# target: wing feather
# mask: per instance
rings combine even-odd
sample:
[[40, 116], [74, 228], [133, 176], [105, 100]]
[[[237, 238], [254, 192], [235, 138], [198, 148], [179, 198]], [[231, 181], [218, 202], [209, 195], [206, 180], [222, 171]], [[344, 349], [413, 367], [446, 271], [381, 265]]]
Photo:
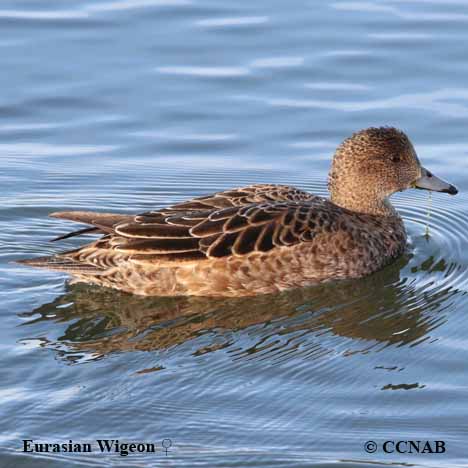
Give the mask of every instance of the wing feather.
[[166, 223], [144, 223], [135, 222], [131, 223], [126, 223], [123, 225], [117, 225], [114, 232], [125, 237], [134, 238], [149, 238], [153, 239], [160, 238], [168, 239], [191, 238], [188, 227]]
[[115, 246], [115, 250], [123, 252], [148, 253], [154, 254], [181, 253], [191, 251], [197, 251], [199, 248], [199, 239], [195, 238], [168, 238], [154, 237], [150, 239], [130, 239], [124, 238], [124, 242]]
[[329, 228], [333, 222], [330, 209], [332, 204], [323, 203], [323, 199], [314, 198], [306, 201], [271, 201], [224, 208], [175, 214], [167, 209], [163, 214], [139, 215], [130, 222], [126, 221], [114, 227], [115, 233], [120, 236], [119, 241], [111, 247], [117, 250], [139, 255], [140, 260], [146, 255], [153, 260], [163, 255], [171, 255], [171, 259], [186, 258], [188, 253], [198, 258], [197, 252], [201, 253], [207, 258], [235, 255], [244, 255], [254, 252], [267, 252], [276, 247], [286, 247], [313, 240], [318, 231]]
[[313, 240], [316, 235], [324, 229], [330, 229], [339, 215], [336, 207], [328, 201], [291, 187], [270, 185], [258, 185], [218, 193], [211, 196], [198, 198], [156, 211], [148, 211], [135, 216], [73, 212], [60, 213], [58, 217], [84, 222], [92, 225], [105, 232], [104, 236], [93, 244], [84, 247], [80, 252], [80, 262], [97, 258], [101, 255], [111, 258], [114, 251], [116, 258], [129, 258], [140, 261], [156, 262], [161, 261], [186, 261], [235, 255], [246, 255], [253, 252], [267, 252], [276, 247], [286, 247]]

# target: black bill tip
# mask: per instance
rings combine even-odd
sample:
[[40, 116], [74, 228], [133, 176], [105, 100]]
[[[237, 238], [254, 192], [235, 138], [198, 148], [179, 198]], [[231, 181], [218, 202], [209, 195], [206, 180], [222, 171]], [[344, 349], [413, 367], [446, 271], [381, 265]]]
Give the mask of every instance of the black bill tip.
[[454, 185], [450, 185], [448, 189], [443, 190], [444, 193], [447, 193], [451, 195], [455, 195], [458, 194], [458, 190]]

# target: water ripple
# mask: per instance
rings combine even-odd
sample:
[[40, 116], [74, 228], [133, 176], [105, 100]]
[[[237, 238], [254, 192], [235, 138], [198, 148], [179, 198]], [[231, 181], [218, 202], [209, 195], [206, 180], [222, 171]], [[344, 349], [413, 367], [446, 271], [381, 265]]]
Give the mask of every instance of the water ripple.
[[174, 75], [182, 75], [204, 77], [212, 77], [217, 78], [247, 76], [251, 71], [245, 67], [228, 67], [188, 66], [166, 66], [164, 67], [158, 67], [156, 70], [160, 73]]
[[108, 145], [55, 145], [43, 143], [16, 143], [12, 144], [4, 143], [0, 143], [0, 152], [6, 155], [23, 156], [21, 155], [30, 156], [71, 156], [103, 153], [112, 151], [116, 149], [116, 146]]
[[242, 27], [254, 25], [259, 25], [267, 23], [269, 20], [269, 16], [245, 16], [243, 17], [237, 17], [215, 18], [206, 19], [197, 21], [196, 24], [201, 27], [212, 28], [239, 27]]
[[273, 68], [296, 67], [301, 65], [305, 62], [303, 57], [270, 57], [272, 58], [257, 59], [252, 62], [251, 66], [255, 68]]
[[[269, 105], [276, 107], [311, 108], [327, 109], [351, 112], [360, 112], [379, 109], [419, 109], [438, 113], [443, 116], [452, 117], [464, 117], [468, 116], [468, 106], [463, 102], [468, 96], [468, 90], [464, 89], [441, 89], [422, 93], [404, 94], [390, 98], [351, 102], [316, 99], [269, 98], [265, 100]], [[457, 97], [461, 99], [458, 103], [455, 101]]]

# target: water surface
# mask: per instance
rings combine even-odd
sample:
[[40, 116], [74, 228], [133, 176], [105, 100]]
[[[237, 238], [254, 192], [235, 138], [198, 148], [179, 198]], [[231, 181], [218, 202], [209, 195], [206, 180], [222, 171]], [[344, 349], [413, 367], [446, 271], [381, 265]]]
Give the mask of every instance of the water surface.
[[[467, 230], [468, 104], [466, 45], [468, 38], [468, 4], [460, 0], [311, 1], [111, 0], [84, 1], [3, 0], [0, 7], [0, 52], [2, 59], [0, 107], [0, 291], [2, 302], [0, 402], [1, 406], [0, 467], [127, 466], [281, 467], [398, 465], [459, 467], [466, 465], [467, 444], [468, 280]], [[165, 206], [187, 198], [245, 184], [267, 182], [291, 184], [325, 196], [329, 161], [337, 144], [355, 130], [372, 125], [394, 125], [408, 132], [424, 165], [462, 190], [456, 198], [434, 193], [429, 212], [428, 194], [412, 191], [393, 197], [409, 232], [408, 252], [394, 264], [369, 278], [248, 299], [144, 298], [84, 285], [68, 285], [66, 275], [23, 268], [8, 261], [79, 246], [81, 238], [51, 245], [49, 239], [72, 228], [71, 223], [47, 218], [49, 211], [77, 209], [132, 213]], [[91, 441], [103, 438], [148, 442], [172, 439], [171, 453], [129, 455], [23, 454], [22, 438], [46, 442]], [[445, 454], [367, 454], [363, 448], [367, 440], [445, 440]]]

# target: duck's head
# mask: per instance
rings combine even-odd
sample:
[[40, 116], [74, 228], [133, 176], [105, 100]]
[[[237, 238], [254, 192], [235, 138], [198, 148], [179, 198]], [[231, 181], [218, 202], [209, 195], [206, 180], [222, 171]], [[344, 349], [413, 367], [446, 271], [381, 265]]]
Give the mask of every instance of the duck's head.
[[457, 189], [452, 185], [440, 179], [422, 166], [411, 142], [403, 131], [390, 127], [362, 129], [343, 142], [336, 150], [329, 176], [329, 187], [332, 201], [338, 205], [351, 210], [364, 213], [387, 215], [394, 215], [394, 210], [388, 199], [393, 193], [411, 188], [416, 188], [448, 193], [454, 195], [458, 193]]

